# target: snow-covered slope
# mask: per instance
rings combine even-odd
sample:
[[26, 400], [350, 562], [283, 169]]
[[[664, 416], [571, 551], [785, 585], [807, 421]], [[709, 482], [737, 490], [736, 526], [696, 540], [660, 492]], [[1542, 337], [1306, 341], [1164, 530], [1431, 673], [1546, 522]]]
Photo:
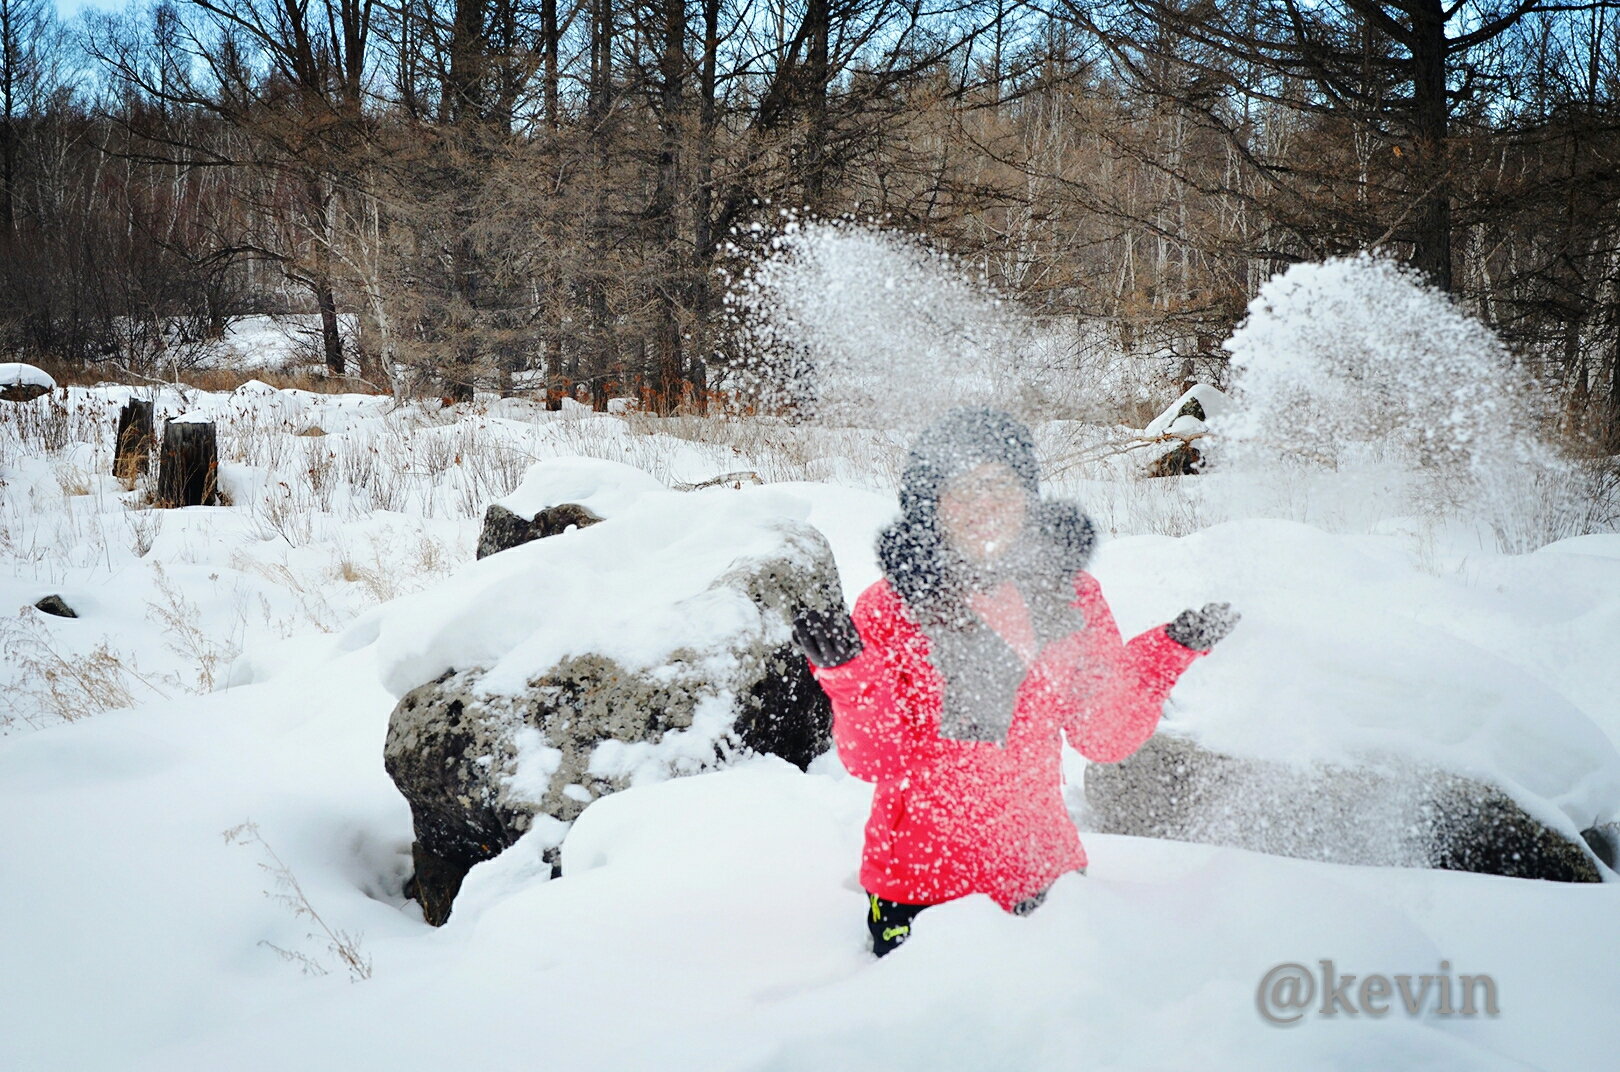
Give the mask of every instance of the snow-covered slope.
[[[572, 828], [556, 882], [530, 839], [472, 870], [447, 927], [431, 929], [400, 893], [410, 867], [411, 816], [381, 766], [398, 648], [354, 641], [368, 621], [431, 619], [499, 565], [470, 562], [480, 507], [516, 487], [486, 485], [453, 460], [456, 443], [511, 444], [532, 456], [616, 452], [668, 484], [763, 463], [726, 446], [628, 432], [619, 419], [540, 417], [503, 402], [477, 418], [389, 412], [381, 401], [304, 397], [266, 433], [277, 394], [252, 402], [193, 398], [194, 409], [217, 412], [242, 489], [235, 506], [167, 512], [140, 556], [142, 522], [90, 443], [3, 453], [7, 608], [61, 590], [80, 619], [10, 618], [81, 666], [101, 636], [169, 698], [126, 678], [135, 707], [11, 726], [0, 748], [0, 1069], [647, 1069], [1492, 1068], [1609, 1069], [1620, 1035], [1610, 1008], [1620, 987], [1620, 883], [1572, 886], [1464, 874], [1334, 866], [1199, 846], [1085, 834], [1090, 873], [1061, 880], [1039, 912], [1019, 920], [977, 896], [923, 913], [912, 941], [879, 963], [869, 956], [856, 873], [870, 789], [825, 757], [806, 774], [775, 760], [629, 790], [593, 803]], [[1620, 536], [1587, 536], [1520, 557], [1444, 547], [1415, 557], [1410, 538], [1251, 518], [1171, 537], [1128, 535], [1103, 544], [1093, 568], [1127, 634], [1214, 599], [1243, 611], [1242, 626], [1178, 685], [1167, 716], [1221, 748], [1324, 758], [1365, 747], [1397, 748], [1472, 763], [1566, 831], [1614, 813], [1620, 717]], [[1325, 959], [1342, 975], [1491, 975], [1501, 1014], [1409, 1016], [1395, 995], [1385, 1016], [1310, 1013], [1287, 1029], [1261, 1018], [1255, 992], [1270, 968], [1291, 961], [1320, 974]], [[805, 518], [829, 536], [850, 598], [877, 576], [871, 538], [895, 508], [884, 493], [802, 480], [691, 494], [692, 509]], [[369, 485], [341, 481], [327, 507], [310, 497], [303, 529], [273, 509], [279, 481], [316, 495], [297, 475], [312, 441], [343, 458], [402, 453], [394, 509], [365, 506]], [[189, 621], [243, 645], [241, 685], [195, 694], [198, 662], [169, 618], [159, 578], [178, 593]], [[43, 665], [5, 650], [9, 700]], [[848, 453], [797, 472], [833, 475], [852, 465]], [[370, 973], [347, 970], [333, 940]]]
[[[474, 870], [448, 927], [434, 932], [398, 896], [409, 865], [410, 818], [378, 760], [391, 697], [371, 648], [303, 664], [267, 683], [121, 712], [0, 740], [0, 879], [13, 897], [0, 927], [10, 969], [0, 980], [0, 1066], [11, 1068], [435, 1068], [451, 1062], [495, 1067], [748, 1068], [1344, 1067], [1606, 1067], [1620, 1034], [1605, 1011], [1616, 987], [1620, 884], [1574, 887], [1457, 874], [1335, 867], [1209, 848], [1088, 836], [1092, 872], [1062, 881], [1040, 913], [1014, 920], [980, 897], [925, 913], [913, 942], [880, 964], [868, 958], [855, 871], [869, 790], [825, 759], [807, 776], [778, 761], [617, 794], [588, 808], [565, 846], [565, 878], [554, 883], [526, 842]], [[1409, 725], [1375, 729], [1421, 741], [1425, 695], [1452, 719], [1483, 689], [1479, 668], [1494, 665], [1571, 724], [1583, 705], [1614, 730], [1613, 670], [1598, 638], [1620, 615], [1612, 558], [1551, 554], [1483, 562], [1469, 578], [1428, 578], [1380, 553], [1378, 542], [1259, 523], [1182, 540], [1137, 537], [1105, 545], [1096, 570], [1128, 632], [1217, 594], [1245, 608], [1244, 626], [1178, 688], [1171, 717], [1237, 738], [1245, 701], [1279, 688], [1270, 726], [1298, 719], [1301, 740], [1326, 717], [1292, 693], [1314, 683], [1314, 704], [1364, 726], [1382, 695]], [[1325, 959], [1356, 974], [1490, 973], [1500, 988], [1500, 1017], [1316, 1017], [1286, 1032], [1259, 1019], [1254, 988], [1273, 964]], [[328, 927], [357, 935], [373, 977], [352, 985], [318, 926], [261, 893], [277, 888], [260, 845], [226, 845], [220, 832], [252, 819]], [[1520, 764], [1566, 778], [1557, 763], [1536, 764], [1552, 745], [1528, 735]], [[270, 945], [315, 958], [332, 974], [306, 979]]]

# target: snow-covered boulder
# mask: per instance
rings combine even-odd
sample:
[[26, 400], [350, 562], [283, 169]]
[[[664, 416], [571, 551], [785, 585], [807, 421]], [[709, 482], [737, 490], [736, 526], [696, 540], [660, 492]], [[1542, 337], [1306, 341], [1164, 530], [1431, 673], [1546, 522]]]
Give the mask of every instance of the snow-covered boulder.
[[35, 608], [43, 613], [58, 617], [69, 618], [77, 618], [78, 614], [65, 601], [60, 594], [50, 594], [40, 599], [34, 604]]
[[825, 538], [804, 521], [809, 505], [792, 495], [715, 489], [690, 493], [672, 492], [636, 469], [610, 462], [573, 458], [538, 463], [509, 501], [520, 509], [568, 500], [607, 519], [481, 559], [436, 590], [399, 600], [357, 624], [342, 646], [375, 644], [384, 685], [401, 698], [390, 719], [384, 763], [413, 810], [416, 896], [430, 922], [443, 923], [465, 872], [535, 829], [555, 848], [572, 820], [594, 799], [625, 787], [711, 769], [752, 751], [775, 753], [802, 767], [830, 745], [830, 707], [791, 643], [790, 622], [799, 608], [827, 609], [842, 602], [836, 566]]
[[1358, 766], [1292, 763], [1220, 754], [1173, 732], [1161, 731], [1123, 763], [1087, 767], [1085, 794], [1090, 823], [1098, 832], [1222, 845], [1330, 863], [1434, 868], [1567, 882], [1598, 882], [1602, 876], [1592, 857], [1606, 828], [1594, 828], [1581, 844], [1530, 815], [1499, 788], [1439, 768], [1422, 766], [1391, 754]]
[[476, 550], [476, 558], [482, 559], [490, 555], [525, 543], [542, 536], [544, 532], [537, 532], [534, 522], [539, 519], [524, 517], [497, 503], [487, 506]]
[[[1607, 613], [1614, 584], [1585, 591], [1564, 581], [1559, 554], [1493, 559], [1463, 586], [1428, 574], [1367, 538], [1334, 536], [1290, 521], [1252, 519], [1221, 524], [1180, 539], [1105, 544], [1093, 568], [1117, 609], [1147, 599], [1153, 611], [1118, 611], [1126, 634], [1206, 599], [1228, 599], [1244, 616], [1236, 630], [1178, 682], [1158, 734], [1139, 757], [1113, 768], [1089, 766], [1084, 777], [1090, 824], [1099, 830], [1222, 844], [1335, 862], [1451, 867], [1522, 875], [1533, 862], [1510, 860], [1529, 845], [1543, 860], [1543, 877], [1596, 870], [1582, 833], [1620, 819], [1620, 755], [1610, 723], [1613, 687], [1588, 694], [1570, 690], [1545, 666], [1560, 667], [1598, 631], [1588, 623]], [[1547, 637], [1505, 633], [1508, 593], [1539, 601]], [[1582, 863], [1544, 838], [1539, 829], [1586, 860]]]
[[0, 400], [21, 402], [34, 399], [55, 389], [56, 383], [49, 374], [35, 366], [26, 363], [8, 362], [0, 364]]
[[[542, 537], [564, 533], [570, 526], [584, 528], [629, 507], [644, 495], [667, 492], [666, 488], [649, 474], [634, 467], [584, 458], [568, 458], [549, 461], [533, 467], [515, 491], [487, 507], [475, 557], [479, 559]], [[587, 506], [576, 500], [589, 498], [593, 505]]]
[[542, 509], [532, 517], [524, 517], [496, 502], [487, 508], [476, 550], [476, 557], [481, 559], [497, 552], [548, 536], [561, 534], [571, 527], [584, 528], [604, 520], [601, 516], [587, 508], [575, 503], [562, 503]]

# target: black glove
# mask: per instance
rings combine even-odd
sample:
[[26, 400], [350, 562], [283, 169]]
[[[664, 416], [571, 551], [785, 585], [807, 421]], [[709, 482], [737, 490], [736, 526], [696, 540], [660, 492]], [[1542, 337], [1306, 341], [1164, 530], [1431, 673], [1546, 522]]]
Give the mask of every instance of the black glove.
[[826, 613], [806, 608], [795, 617], [792, 628], [794, 641], [812, 663], [819, 668], [826, 669], [842, 665], [856, 658], [864, 648], [852, 619], [840, 608]]
[[1241, 618], [1240, 614], [1231, 610], [1230, 603], [1207, 603], [1201, 610], [1185, 610], [1165, 628], [1170, 638], [1190, 649], [1198, 651], [1208, 651], [1219, 641], [1229, 634]]

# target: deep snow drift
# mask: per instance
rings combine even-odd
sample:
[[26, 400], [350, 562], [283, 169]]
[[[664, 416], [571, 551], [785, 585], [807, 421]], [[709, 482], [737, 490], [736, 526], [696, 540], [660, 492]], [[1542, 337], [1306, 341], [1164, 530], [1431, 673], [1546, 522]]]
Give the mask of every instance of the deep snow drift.
[[[1620, 1033], [1612, 1024], [1620, 885], [1575, 887], [1457, 874], [1327, 866], [1204, 847], [1089, 836], [1090, 875], [1062, 880], [1035, 916], [1014, 920], [980, 897], [925, 913], [909, 945], [879, 964], [868, 958], [855, 873], [869, 789], [824, 760], [807, 775], [777, 761], [630, 790], [589, 807], [564, 845], [564, 879], [554, 882], [528, 840], [472, 871], [448, 926], [434, 932], [398, 896], [408, 868], [409, 814], [380, 767], [381, 740], [393, 699], [377, 644], [342, 653], [328, 637], [261, 683], [105, 715], [0, 740], [0, 877], [14, 897], [0, 924], [9, 969], [0, 985], [0, 1065], [21, 1068], [435, 1068], [451, 1062], [509, 1067], [806, 1068], [1329, 1067], [1607, 1067]], [[1480, 556], [1439, 578], [1414, 568], [1399, 537], [1336, 537], [1302, 525], [1254, 520], [1184, 538], [1121, 538], [1102, 547], [1095, 569], [1127, 633], [1218, 595], [1245, 609], [1244, 625], [1175, 692], [1169, 716], [1241, 745], [1247, 709], [1304, 742], [1336, 713], [1346, 726], [1423, 738], [1412, 719], [1430, 708], [1454, 713], [1433, 732], [1467, 742], [1484, 732], [1460, 714], [1510, 688], [1573, 726], [1582, 712], [1616, 739], [1620, 682], [1606, 640], [1620, 623], [1620, 537], [1591, 537], [1529, 557]], [[1489, 972], [1501, 988], [1499, 1017], [1318, 1017], [1283, 1031], [1258, 1017], [1253, 991], [1273, 964], [1325, 959], [1354, 973]], [[846, 530], [830, 533], [846, 579], [871, 580], [870, 535], [892, 506], [833, 487], [762, 488], [810, 515], [831, 508]], [[330, 928], [358, 936], [373, 976], [353, 984], [316, 926], [261, 893], [277, 889], [258, 846], [226, 845], [220, 832], [252, 819]], [[1524, 747], [1482, 758], [1545, 776], [1548, 799], [1568, 805], [1601, 783], [1562, 759], [1573, 729], [1539, 736], [1532, 716], [1517, 729], [1482, 720]], [[306, 978], [271, 946], [308, 955], [331, 974]]]

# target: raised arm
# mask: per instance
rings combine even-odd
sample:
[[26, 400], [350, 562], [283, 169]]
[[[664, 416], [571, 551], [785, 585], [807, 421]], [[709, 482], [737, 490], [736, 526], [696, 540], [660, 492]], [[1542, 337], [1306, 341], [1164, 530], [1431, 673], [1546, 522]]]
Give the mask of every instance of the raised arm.
[[1207, 652], [1197, 651], [1171, 638], [1166, 626], [1157, 626], [1124, 643], [1097, 580], [1083, 571], [1077, 575], [1076, 588], [1086, 624], [1080, 636], [1076, 692], [1077, 706], [1064, 728], [1071, 744], [1092, 762], [1117, 763], [1136, 751], [1154, 733], [1171, 688], [1193, 661]]

